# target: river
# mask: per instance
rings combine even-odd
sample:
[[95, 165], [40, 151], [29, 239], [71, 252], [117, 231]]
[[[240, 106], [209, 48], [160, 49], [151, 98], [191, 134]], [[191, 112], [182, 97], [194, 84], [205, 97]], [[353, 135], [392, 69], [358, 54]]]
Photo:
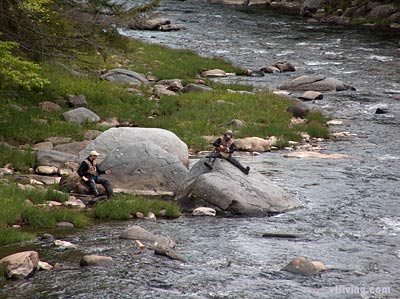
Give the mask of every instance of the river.
[[[0, 298], [233, 298], [239, 299], [268, 298], [278, 299], [341, 298], [400, 298], [400, 192], [399, 187], [400, 167], [400, 102], [392, 97], [400, 94], [400, 68], [399, 37], [390, 32], [374, 31], [368, 28], [347, 28], [306, 23], [303, 18], [278, 12], [274, 10], [214, 5], [202, 2], [190, 0], [185, 1], [165, 1], [160, 9], [162, 15], [188, 28], [180, 32], [155, 32], [131, 31], [126, 33], [140, 39], [177, 48], [190, 48], [205, 56], [221, 56], [245, 68], [257, 69], [282, 60], [290, 60], [297, 68], [297, 72], [269, 75], [261, 78], [243, 77], [231, 79], [261, 87], [274, 88], [286, 81], [303, 74], [321, 74], [334, 77], [354, 86], [358, 90], [324, 94], [324, 99], [308, 105], [344, 122], [341, 126], [332, 127], [333, 130], [355, 132], [359, 137], [318, 143], [326, 153], [337, 153], [349, 155], [351, 159], [310, 159], [284, 158], [284, 151], [265, 153], [258, 156], [240, 158], [254, 170], [262, 172], [277, 184], [289, 191], [304, 204], [304, 208], [269, 218], [200, 218], [182, 217], [173, 221], [139, 222], [143, 227], [159, 234], [169, 236], [177, 242], [176, 250], [189, 261], [184, 263], [157, 256], [151, 250], [139, 251], [132, 241], [118, 239], [118, 234], [132, 222], [116, 222], [101, 224], [63, 238], [79, 245], [79, 251], [59, 251], [50, 246], [39, 249], [42, 261], [63, 262], [63, 270], [40, 272], [28, 281], [6, 283], [0, 291]], [[330, 270], [314, 277], [304, 277], [278, 271], [292, 259], [302, 256], [323, 262]], [[80, 269], [78, 260], [82, 254], [97, 254], [113, 256], [117, 266], [103, 269]], [[263, 232], [287, 232], [302, 235], [297, 239], [287, 240], [262, 238]], [[381, 115], [374, 114], [377, 107], [388, 109], [389, 113]]]

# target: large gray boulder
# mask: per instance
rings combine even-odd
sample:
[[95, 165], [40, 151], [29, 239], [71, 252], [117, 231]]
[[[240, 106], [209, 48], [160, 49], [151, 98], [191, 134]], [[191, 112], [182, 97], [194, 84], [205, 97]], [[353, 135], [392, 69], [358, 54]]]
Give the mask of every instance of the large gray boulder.
[[150, 83], [149, 82], [144, 75], [130, 70], [115, 68], [106, 73], [101, 76], [101, 79], [106, 80], [107, 80], [112, 83], [128, 84], [140, 86], [143, 85], [147, 85]]
[[135, 225], [132, 226], [126, 229], [120, 234], [120, 238], [124, 239], [128, 239], [144, 241], [157, 242], [158, 245], [165, 246], [171, 248], [175, 247], [175, 242], [169, 238], [167, 237], [157, 235], [150, 232], [139, 226]]
[[226, 160], [221, 159], [217, 159], [212, 170], [203, 164], [209, 159], [203, 158], [196, 163], [191, 169], [185, 182], [180, 189], [176, 192], [175, 199], [181, 206], [183, 210], [191, 212], [198, 207], [207, 207], [214, 208], [217, 212], [225, 214], [249, 216], [265, 216], [271, 213], [277, 213], [286, 211], [300, 206], [300, 204], [296, 201], [285, 191], [271, 182], [264, 176], [252, 170], [248, 175], [243, 174], [241, 171]]
[[19, 252], [5, 257], [0, 260], [0, 266], [6, 269], [7, 278], [12, 279], [22, 279], [27, 277], [31, 275], [35, 272], [39, 262], [39, 254], [35, 251], [25, 251], [23, 252]]
[[323, 76], [324, 75], [313, 75], [311, 76], [306, 75], [295, 78], [291, 81], [280, 86], [279, 89], [282, 89], [296, 91], [306, 91], [310, 90], [317, 91], [341, 91], [349, 89], [355, 90], [355, 88], [337, 79]]
[[58, 151], [54, 150], [39, 150], [37, 151], [36, 152], [36, 166], [50, 166], [63, 167], [70, 162], [77, 162], [77, 156], [63, 152]]
[[84, 160], [88, 155], [91, 150], [95, 150], [100, 153], [98, 160], [100, 162], [114, 149], [130, 144], [146, 141], [156, 144], [171, 154], [175, 156], [186, 166], [189, 164], [188, 153], [188, 147], [182, 140], [173, 133], [167, 130], [156, 128], [141, 128], [121, 127], [119, 128], [112, 128], [104, 132], [89, 144], [84, 150], [79, 153], [80, 160]]
[[111, 169], [112, 172], [107, 176], [114, 188], [118, 188], [132, 192], [145, 191], [165, 192], [163, 191], [174, 192], [182, 184], [188, 171], [179, 159], [156, 144], [152, 142], [145, 141], [125, 145], [114, 149], [107, 156], [99, 166], [102, 169]]
[[83, 124], [87, 122], [96, 122], [100, 121], [100, 117], [95, 113], [88, 109], [83, 107], [78, 107], [80, 108], [73, 109], [63, 113], [63, 117], [65, 121], [79, 124]]

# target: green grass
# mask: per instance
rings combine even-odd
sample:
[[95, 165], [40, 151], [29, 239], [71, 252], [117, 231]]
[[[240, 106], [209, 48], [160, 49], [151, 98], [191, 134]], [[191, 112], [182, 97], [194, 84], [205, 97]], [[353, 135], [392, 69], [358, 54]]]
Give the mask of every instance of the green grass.
[[[31, 233], [22, 232], [17, 229], [11, 228], [4, 228], [0, 227], [0, 246], [16, 243], [24, 241], [29, 241], [34, 239], [35, 235]], [[1, 269], [0, 271], [0, 278], [1, 276]]]
[[97, 218], [103, 219], [122, 220], [126, 220], [128, 219], [137, 212], [141, 212], [146, 216], [149, 212], [153, 212], [156, 216], [160, 216], [160, 210], [166, 210], [166, 218], [175, 218], [179, 217], [180, 213], [179, 207], [175, 204], [160, 200], [154, 200], [136, 196], [130, 195], [118, 195], [112, 200], [100, 203], [99, 203], [93, 208], [92, 215]]
[[31, 227], [38, 228], [55, 227], [58, 222], [65, 221], [73, 223], [75, 227], [80, 228], [89, 225], [89, 220], [82, 212], [68, 209], [64, 208], [57, 208], [45, 209], [32, 206], [30, 207], [26, 207], [21, 215], [22, 219], [22, 223]]
[[10, 162], [16, 171], [27, 172], [30, 168], [34, 167], [35, 161], [35, 157], [34, 152], [30, 149], [24, 150], [20, 150], [12, 148], [8, 148], [0, 145], [0, 167], [3, 167]]
[[66, 208], [53, 208], [55, 209], [40, 208], [36, 206], [29, 206], [26, 202], [27, 198], [35, 204], [43, 203], [48, 200], [52, 200], [63, 201], [67, 199], [67, 195], [63, 195], [58, 193], [53, 190], [23, 190], [18, 188], [16, 184], [2, 184], [0, 187], [0, 245], [32, 239], [34, 235], [32, 234], [21, 232], [15, 229], [11, 229], [8, 227], [14, 224], [28, 225], [35, 228], [46, 227], [55, 227], [57, 223], [61, 221], [68, 221], [72, 223], [77, 227], [83, 227], [89, 224], [89, 220], [86, 215], [78, 211], [71, 210]]

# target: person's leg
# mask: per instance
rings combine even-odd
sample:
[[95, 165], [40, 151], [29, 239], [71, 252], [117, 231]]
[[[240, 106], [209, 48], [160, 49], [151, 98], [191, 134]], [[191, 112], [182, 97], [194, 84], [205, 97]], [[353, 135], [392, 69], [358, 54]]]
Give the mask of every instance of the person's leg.
[[96, 178], [94, 177], [89, 177], [89, 181], [88, 182], [90, 189], [91, 193], [95, 195], [96, 197], [99, 196], [99, 193], [96, 186]]
[[231, 156], [227, 158], [226, 158], [229, 162], [238, 168], [244, 173], [247, 175], [249, 173], [250, 169], [250, 167], [244, 167], [238, 160]]
[[[215, 162], [216, 158], [221, 158], [221, 157], [220, 153], [216, 152], [213, 152], [206, 156], [209, 160], [203, 163], [208, 167], [208, 168], [213, 169], [213, 166]], [[210, 160], [213, 159], [213, 161]]]
[[114, 196], [114, 193], [111, 185], [109, 181], [105, 179], [99, 177], [97, 180], [97, 184], [98, 183], [104, 186], [108, 194], [109, 199], [110, 198]]

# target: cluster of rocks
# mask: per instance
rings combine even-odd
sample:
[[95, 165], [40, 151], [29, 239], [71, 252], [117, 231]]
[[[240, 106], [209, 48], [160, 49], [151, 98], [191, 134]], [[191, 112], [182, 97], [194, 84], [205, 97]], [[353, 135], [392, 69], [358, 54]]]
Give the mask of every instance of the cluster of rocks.
[[143, 87], [148, 88], [150, 92], [155, 98], [159, 98], [163, 96], [173, 96], [179, 93], [198, 92], [206, 92], [214, 90], [205, 84], [204, 80], [195, 80], [195, 82], [186, 84], [184, 87], [181, 79], [173, 79], [159, 80], [155, 77], [150, 75], [146, 76], [142, 74], [130, 70], [115, 68], [101, 75], [101, 79], [117, 84], [128, 84], [132, 87], [125, 89], [129, 92], [142, 93], [134, 87]]
[[186, 29], [184, 26], [177, 24], [172, 23], [171, 20], [170, 20], [163, 18], [154, 18], [150, 19], [147, 19], [135, 20], [135, 22], [130, 22], [127, 26], [128, 29], [137, 30], [143, 30], [164, 31], [177, 31]]
[[[40, 261], [38, 251], [24, 251], [12, 254], [0, 259], [0, 265], [5, 271], [5, 278], [14, 280], [30, 278], [38, 271], [45, 270], [49, 271], [62, 269], [62, 264], [56, 263], [53, 265], [44, 261]], [[122, 239], [134, 240], [138, 250], [148, 249], [153, 250], [155, 255], [162, 255], [171, 259], [186, 263], [186, 259], [175, 251], [174, 248], [176, 243], [168, 237], [157, 235], [137, 225], [134, 225], [121, 232], [119, 238]], [[313, 276], [327, 270], [326, 266], [318, 261], [311, 261], [303, 257], [294, 259], [280, 270], [299, 275], [308, 276]], [[117, 263], [112, 257], [108, 256], [93, 254], [86, 254], [81, 257], [79, 263], [79, 267], [111, 267]], [[53, 245], [60, 250], [77, 250], [78, 246], [67, 241], [59, 240], [53, 240], [50, 234], [43, 239], [47, 242], [51, 241]]]
[[[15, 280], [29, 278], [33, 276], [37, 270], [58, 270], [63, 267], [59, 262], [52, 265], [48, 262], [40, 261], [38, 251], [25, 251], [12, 254], [0, 259], [0, 265], [5, 271], [5, 278]], [[163, 255], [174, 260], [184, 261], [186, 260], [173, 250], [175, 246], [175, 242], [167, 237], [157, 235], [150, 232], [139, 226], [135, 225], [121, 232], [120, 239], [133, 239], [140, 250], [147, 248], [154, 250], [155, 255]], [[116, 263], [112, 257], [92, 254], [81, 256], [79, 264], [82, 267], [108, 267], [112, 266]], [[49, 234], [44, 234], [40, 241], [50, 243], [59, 250], [77, 250], [78, 246], [70, 242], [61, 240], [54, 240], [53, 236]]]
[[339, 1], [321, 0], [307, 0], [303, 1], [297, 0], [294, 1], [290, 0], [208, 0], [212, 3], [222, 3], [232, 5], [239, 5], [254, 6], [254, 5], [284, 8], [296, 14], [306, 17], [308, 22], [313, 23], [318, 22], [341, 25], [361, 24], [365, 26], [386, 26], [396, 30], [400, 29], [400, 12], [394, 1], [387, 1], [384, 3], [381, 1], [357, 0], [353, 1], [347, 1], [345, 9], [341, 6], [343, 3]]
[[326, 0], [308, 0], [304, 2], [301, 12], [302, 15], [309, 18], [309, 22], [320, 22], [344, 25], [350, 25], [355, 23], [364, 25], [365, 26], [375, 26], [384, 24], [393, 29], [400, 29], [400, 12], [394, 3], [385, 3], [374, 1], [358, 0], [349, 2], [349, 5], [345, 9], [341, 8], [331, 9], [329, 11], [325, 8], [331, 4]]

